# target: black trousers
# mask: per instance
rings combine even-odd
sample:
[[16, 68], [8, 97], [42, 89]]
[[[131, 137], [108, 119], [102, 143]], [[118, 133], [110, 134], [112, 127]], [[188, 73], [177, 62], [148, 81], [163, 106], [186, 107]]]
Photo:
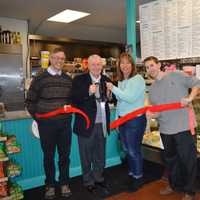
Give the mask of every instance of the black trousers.
[[164, 146], [164, 161], [169, 171], [169, 182], [171, 187], [176, 191], [184, 192], [189, 194], [193, 194], [195, 191], [195, 184], [197, 169], [197, 152], [194, 139], [190, 132], [191, 131], [183, 131], [185, 132], [180, 132], [176, 134], [171, 135], [161, 134], [162, 141]]
[[58, 154], [59, 160], [58, 158], [59, 176], [59, 184], [61, 185], [68, 184], [69, 182], [69, 165], [70, 161], [69, 158], [71, 146], [71, 139], [72, 135], [71, 124], [71, 118], [67, 119], [57, 120], [39, 120], [38, 122], [38, 126], [40, 137], [40, 141], [43, 153], [44, 160], [43, 161], [44, 169], [46, 178], [45, 183], [46, 185], [50, 186], [54, 186], [56, 182], [55, 177], [55, 157], [56, 147], [57, 149]]
[[79, 135], [78, 138], [79, 148], [81, 163], [83, 178], [83, 182], [84, 186], [91, 185], [92, 185], [96, 182], [100, 182], [104, 181], [103, 173], [105, 165], [105, 144], [106, 140], [103, 135], [103, 133], [102, 124], [98, 123], [100, 124], [95, 124], [94, 128], [90, 137], [84, 137]]

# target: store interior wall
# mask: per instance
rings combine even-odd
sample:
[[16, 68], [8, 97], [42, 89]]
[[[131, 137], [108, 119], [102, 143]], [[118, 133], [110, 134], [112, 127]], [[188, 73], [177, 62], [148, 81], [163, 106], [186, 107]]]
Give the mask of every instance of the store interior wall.
[[27, 21], [23, 20], [21, 20], [9, 18], [0, 17], [0, 23], [2, 30], [9, 30], [13, 32], [20, 32], [21, 37], [21, 41], [23, 54], [23, 73], [24, 79], [26, 76], [26, 68], [27, 64], [28, 46], [27, 42], [28, 32], [28, 25]]

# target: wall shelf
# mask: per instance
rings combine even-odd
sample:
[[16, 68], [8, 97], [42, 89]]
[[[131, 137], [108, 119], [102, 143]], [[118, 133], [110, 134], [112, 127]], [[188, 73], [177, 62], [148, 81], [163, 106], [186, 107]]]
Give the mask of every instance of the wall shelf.
[[20, 44], [0, 44], [0, 54], [20, 54], [21, 56], [22, 52], [22, 45]]

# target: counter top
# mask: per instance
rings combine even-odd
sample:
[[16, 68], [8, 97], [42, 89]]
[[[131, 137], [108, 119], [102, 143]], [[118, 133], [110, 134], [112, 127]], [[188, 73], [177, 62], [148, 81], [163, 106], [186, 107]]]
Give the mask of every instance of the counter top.
[[[30, 114], [25, 110], [21, 110], [19, 111], [15, 111], [5, 112], [5, 116], [3, 118], [1, 115], [0, 120], [1, 121], [11, 120], [15, 120], [24, 119], [31, 118]], [[111, 111], [115, 109], [115, 106], [113, 104], [109, 104], [110, 109]]]
[[2, 121], [9, 120], [13, 120], [24, 119], [31, 118], [30, 114], [26, 111], [25, 110], [21, 110], [19, 111], [15, 111], [5, 112], [5, 113], [4, 117], [0, 117], [1, 122]]

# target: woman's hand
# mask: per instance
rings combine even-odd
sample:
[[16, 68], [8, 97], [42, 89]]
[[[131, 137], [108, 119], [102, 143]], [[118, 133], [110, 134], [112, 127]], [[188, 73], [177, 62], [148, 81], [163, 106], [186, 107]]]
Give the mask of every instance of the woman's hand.
[[112, 91], [113, 87], [113, 84], [110, 82], [106, 82], [106, 86], [108, 90]]

